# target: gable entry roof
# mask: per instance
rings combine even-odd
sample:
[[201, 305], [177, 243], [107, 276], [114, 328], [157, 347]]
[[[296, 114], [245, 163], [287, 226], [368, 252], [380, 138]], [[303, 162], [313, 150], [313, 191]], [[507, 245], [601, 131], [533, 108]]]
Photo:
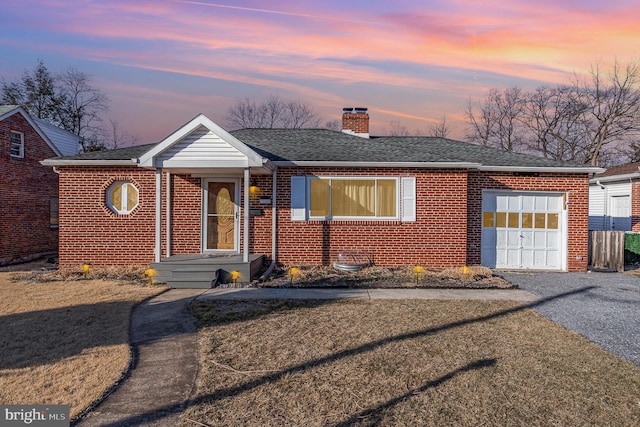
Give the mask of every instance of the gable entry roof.
[[244, 129], [228, 132], [200, 114], [159, 143], [102, 152], [89, 153], [45, 161], [49, 165], [88, 165], [137, 164], [142, 167], [163, 167], [184, 169], [197, 168], [261, 167], [269, 169], [273, 166], [395, 167], [458, 168], [497, 171], [532, 172], [600, 173], [602, 168], [548, 159], [519, 153], [515, 153], [444, 138], [422, 137], [373, 137], [369, 139], [325, 129]]

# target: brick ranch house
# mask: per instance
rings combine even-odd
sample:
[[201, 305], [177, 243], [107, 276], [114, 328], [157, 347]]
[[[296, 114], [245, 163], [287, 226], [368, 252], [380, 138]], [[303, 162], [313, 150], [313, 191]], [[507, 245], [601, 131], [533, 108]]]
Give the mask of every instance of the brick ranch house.
[[332, 265], [340, 251], [363, 251], [379, 266], [404, 266], [418, 264], [434, 269], [480, 264], [493, 268], [586, 271], [588, 246], [588, 197], [590, 176], [602, 169], [502, 151], [443, 138], [413, 137], [369, 137], [369, 116], [366, 109], [344, 109], [343, 132], [319, 129], [246, 129], [228, 132], [201, 114], [158, 143], [47, 160], [42, 163], [57, 168], [60, 180], [60, 268], [77, 268], [86, 261], [95, 266], [148, 265], [152, 263], [171, 286], [211, 286], [211, 272], [195, 265], [215, 260], [239, 261], [235, 268], [244, 282], [255, 275], [263, 261], [276, 261], [288, 265]]
[[41, 256], [57, 252], [58, 246], [58, 177], [54, 170], [39, 164], [41, 160], [57, 156], [70, 156], [78, 153], [80, 138], [45, 121], [31, 116], [23, 108], [13, 105], [0, 105], [0, 266], [32, 260]]

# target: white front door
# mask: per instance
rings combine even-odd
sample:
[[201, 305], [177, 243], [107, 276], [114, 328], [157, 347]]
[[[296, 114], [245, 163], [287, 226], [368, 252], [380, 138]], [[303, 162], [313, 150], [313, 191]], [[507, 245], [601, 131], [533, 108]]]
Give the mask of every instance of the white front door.
[[239, 197], [238, 186], [238, 182], [233, 180], [219, 180], [207, 179], [203, 181], [204, 196], [203, 217], [203, 252], [211, 251], [238, 252], [239, 230], [239, 208], [238, 203]]
[[492, 268], [525, 269], [539, 269], [562, 270], [566, 269], [566, 212], [563, 201], [563, 194], [554, 193], [507, 192], [484, 192], [483, 197], [483, 222], [481, 239], [482, 245], [481, 251], [482, 265]]
[[610, 224], [609, 225], [611, 230], [622, 231], [631, 231], [631, 213], [630, 196], [626, 195], [621, 196], [612, 196], [610, 204], [611, 211], [609, 216], [610, 220]]

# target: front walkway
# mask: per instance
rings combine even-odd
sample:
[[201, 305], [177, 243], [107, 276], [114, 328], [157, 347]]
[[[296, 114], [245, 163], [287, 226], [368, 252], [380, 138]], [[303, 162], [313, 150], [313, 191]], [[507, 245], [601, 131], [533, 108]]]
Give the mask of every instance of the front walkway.
[[360, 289], [340, 288], [214, 288], [206, 291], [198, 298], [203, 299], [224, 300], [261, 299], [390, 299], [433, 299], [456, 300], [506, 300], [526, 302], [535, 301], [536, 295], [520, 289], [421, 289], [405, 288], [401, 289], [393, 288]]
[[452, 299], [533, 301], [536, 297], [532, 294], [521, 290], [421, 289], [349, 289], [331, 288], [321, 289], [269, 288], [218, 288], [209, 290], [197, 289], [172, 289], [136, 307], [132, 313], [131, 332], [131, 343], [137, 356], [135, 364], [128, 377], [101, 403], [76, 424], [83, 427], [106, 426], [137, 426], [172, 427], [178, 424], [180, 415], [188, 403], [195, 386], [198, 371], [197, 348], [197, 329], [187, 306], [195, 299], [210, 300], [285, 299]]

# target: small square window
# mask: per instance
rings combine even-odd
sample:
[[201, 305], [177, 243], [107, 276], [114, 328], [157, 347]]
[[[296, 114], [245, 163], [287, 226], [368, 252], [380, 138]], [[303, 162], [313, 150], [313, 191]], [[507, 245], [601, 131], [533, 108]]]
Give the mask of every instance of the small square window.
[[20, 132], [12, 131], [10, 136], [11, 140], [10, 152], [10, 156], [16, 158], [24, 158], [24, 134]]

